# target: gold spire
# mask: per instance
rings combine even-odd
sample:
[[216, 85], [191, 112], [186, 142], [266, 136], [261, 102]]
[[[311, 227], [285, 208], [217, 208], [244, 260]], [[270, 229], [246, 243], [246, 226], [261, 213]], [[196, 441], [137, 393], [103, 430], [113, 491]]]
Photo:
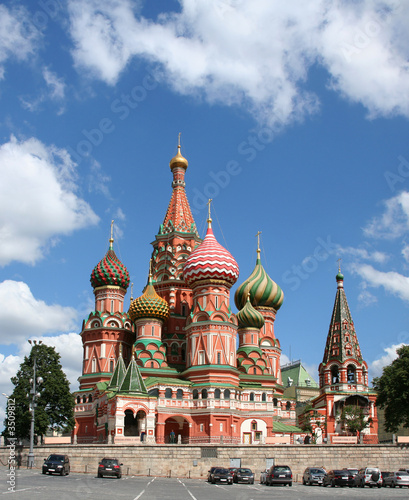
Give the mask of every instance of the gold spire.
[[338, 258], [340, 259], [337, 259], [338, 265], [338, 272], [341, 273], [341, 264], [342, 258]]
[[131, 293], [130, 300], [132, 303], [133, 299], [133, 285], [135, 284], [131, 283]]
[[112, 220], [111, 222], [110, 239], [109, 241], [110, 247], [111, 250], [113, 247], [113, 241], [114, 243], [113, 234], [113, 230], [114, 220]]
[[211, 228], [212, 219], [211, 218], [211, 208], [210, 210], [212, 199], [209, 199], [207, 203], [208, 207], [208, 217], [207, 221], [208, 225], [208, 228]]
[[179, 133], [178, 136], [178, 147], [177, 145], [178, 150], [176, 155], [172, 158], [170, 162], [170, 166], [171, 170], [175, 167], [179, 166], [180, 167], [184, 168], [186, 170], [188, 166], [188, 161], [182, 156], [181, 152], [181, 148], [180, 141], [181, 133]]
[[257, 258], [260, 259], [260, 237], [261, 231], [258, 231], [256, 235], [257, 239]]

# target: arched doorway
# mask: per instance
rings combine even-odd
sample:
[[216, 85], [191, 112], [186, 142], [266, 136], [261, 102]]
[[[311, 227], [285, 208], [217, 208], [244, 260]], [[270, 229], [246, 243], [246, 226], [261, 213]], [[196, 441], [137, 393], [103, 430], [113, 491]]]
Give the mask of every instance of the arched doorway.
[[165, 422], [165, 443], [178, 443], [180, 434], [182, 443], [189, 443], [189, 423], [186, 419], [181, 416], [173, 416], [168, 418]]
[[143, 410], [139, 410], [135, 416], [131, 409], [125, 410], [124, 423], [124, 436], [131, 436], [135, 437], [139, 436], [143, 437], [143, 436], [146, 431], [146, 414]]

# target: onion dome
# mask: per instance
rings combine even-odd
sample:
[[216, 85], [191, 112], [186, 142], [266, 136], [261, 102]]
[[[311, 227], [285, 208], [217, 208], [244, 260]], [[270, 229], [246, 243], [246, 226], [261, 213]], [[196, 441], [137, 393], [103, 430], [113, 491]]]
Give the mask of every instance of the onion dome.
[[117, 257], [113, 249], [113, 241], [112, 234], [109, 243], [109, 249], [105, 256], [95, 267], [91, 274], [91, 279], [90, 277], [91, 284], [94, 289], [98, 287], [107, 286], [118, 286], [126, 290], [128, 288], [130, 280], [129, 274], [127, 269]]
[[249, 328], [260, 329], [264, 326], [265, 321], [263, 315], [253, 307], [250, 301], [250, 294], [248, 294], [246, 303], [244, 306], [236, 315], [238, 322], [239, 329]]
[[239, 274], [239, 268], [237, 263], [231, 254], [221, 245], [217, 241], [213, 233], [211, 225], [211, 220], [209, 217], [208, 222], [208, 227], [206, 235], [203, 241], [190, 255], [187, 259], [183, 269], [184, 280], [189, 287], [199, 281], [208, 279], [221, 280], [227, 283], [229, 288], [237, 281]]
[[172, 170], [177, 167], [180, 167], [185, 169], [186, 170], [188, 166], [188, 162], [186, 158], [183, 157], [181, 153], [180, 139], [180, 135], [179, 133], [179, 138], [178, 149], [177, 153], [170, 161], [170, 169]]
[[250, 277], [236, 290], [235, 297], [235, 302], [236, 306], [239, 310], [245, 305], [247, 294], [250, 293], [250, 298], [251, 304], [255, 307], [268, 307], [277, 310], [281, 307], [284, 298], [284, 294], [280, 287], [271, 279], [265, 271], [261, 263], [260, 256], [260, 250], [258, 247], [257, 252], [257, 256], [256, 265]]
[[167, 302], [157, 294], [152, 283], [152, 276], [150, 272], [149, 277], [149, 281], [142, 296], [139, 297], [132, 301], [128, 313], [133, 322], [141, 318], [153, 318], [164, 321], [169, 317], [169, 307]]

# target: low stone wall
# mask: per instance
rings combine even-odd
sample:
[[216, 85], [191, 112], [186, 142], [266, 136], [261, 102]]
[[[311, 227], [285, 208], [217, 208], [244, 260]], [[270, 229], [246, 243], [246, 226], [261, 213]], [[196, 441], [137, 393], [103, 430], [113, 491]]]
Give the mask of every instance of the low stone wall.
[[[105, 456], [118, 458], [123, 464], [123, 473], [130, 475], [145, 475], [205, 478], [210, 467], [216, 465], [229, 467], [232, 459], [240, 459], [242, 467], [249, 467], [255, 472], [257, 480], [261, 471], [266, 468], [267, 459], [274, 459], [274, 463], [289, 465], [293, 472], [295, 481], [299, 481], [306, 466], [322, 466], [329, 470], [333, 468], [375, 466], [379, 467], [383, 470], [397, 470], [402, 467], [409, 468], [409, 447], [392, 445], [297, 445], [287, 446], [283, 445], [243, 446], [226, 445], [222, 446], [160, 445], [140, 445], [135, 446], [123, 445], [51, 445], [34, 447], [35, 467], [40, 469], [43, 461], [50, 453], [69, 454], [72, 471], [96, 474], [98, 461]], [[23, 468], [27, 465], [28, 447], [16, 447], [16, 457]], [[3, 446], [0, 450], [0, 462], [6, 466], [10, 453], [10, 448]]]

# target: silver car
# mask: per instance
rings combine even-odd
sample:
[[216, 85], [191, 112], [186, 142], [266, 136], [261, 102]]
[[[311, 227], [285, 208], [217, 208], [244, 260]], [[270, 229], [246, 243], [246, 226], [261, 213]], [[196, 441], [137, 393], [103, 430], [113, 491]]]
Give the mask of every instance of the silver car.
[[390, 486], [388, 487], [394, 488], [398, 485], [401, 489], [404, 486], [409, 487], [409, 474], [405, 471], [398, 471], [396, 472], [391, 472], [388, 476], [384, 478], [384, 482], [385, 486]]

